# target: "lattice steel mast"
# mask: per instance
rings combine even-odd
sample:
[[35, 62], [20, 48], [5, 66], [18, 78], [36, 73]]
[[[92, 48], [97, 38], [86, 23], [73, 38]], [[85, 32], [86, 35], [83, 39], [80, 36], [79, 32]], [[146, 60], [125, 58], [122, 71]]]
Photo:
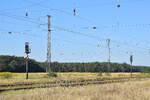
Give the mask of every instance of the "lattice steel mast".
[[51, 72], [51, 22], [50, 24], [51, 16], [49, 15], [47, 15], [48, 19], [48, 28], [47, 41], [47, 65], [46, 72]]

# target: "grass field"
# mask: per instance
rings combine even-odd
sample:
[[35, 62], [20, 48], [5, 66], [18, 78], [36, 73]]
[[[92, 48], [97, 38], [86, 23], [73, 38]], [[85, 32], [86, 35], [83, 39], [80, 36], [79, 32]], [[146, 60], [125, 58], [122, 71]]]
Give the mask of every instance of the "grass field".
[[145, 80], [143, 81], [138, 81], [121, 83], [97, 85], [91, 85], [79, 87], [70, 87], [66, 88], [62, 87], [53, 88], [41, 89], [23, 90], [15, 91], [4, 92], [1, 94], [0, 95], [0, 100], [150, 100], [150, 80]]
[[[0, 100], [62, 100], [63, 97], [63, 100], [150, 100], [150, 78], [145, 78], [147, 79], [135, 79], [137, 80], [121, 83], [113, 83], [94, 85], [90, 84], [90, 85], [71, 87], [63, 87], [57, 86], [59, 87], [45, 88], [41, 88], [28, 89], [28, 87], [25, 91], [24, 89], [18, 90], [13, 90], [13, 89], [8, 91], [0, 92]], [[98, 79], [105, 78], [107, 79], [103, 81], [108, 81], [107, 78], [113, 79], [113, 82], [115, 78], [128, 78], [130, 77], [130, 73], [111, 73], [111, 75], [109, 75], [105, 73], [79, 73], [76, 72], [72, 73], [57, 73], [58, 77], [54, 78], [50, 77], [47, 77], [46, 73], [29, 73], [29, 78], [27, 81], [25, 78], [25, 73], [8, 73], [12, 76], [8, 78], [1, 77], [6, 74], [4, 73], [0, 73], [0, 88], [6, 88], [2, 86], [8, 84], [6, 87], [11, 88], [18, 88], [26, 87], [25, 83], [26, 84], [32, 83], [31, 84], [33, 85], [27, 85], [30, 86], [37, 86], [45, 84], [45, 85], [49, 84], [50, 85], [51, 84], [46, 82], [53, 82], [63, 80], [69, 81], [72, 80], [76, 82], [74, 83], [81, 81], [79, 80]], [[149, 77], [149, 74], [135, 73], [133, 73], [133, 77]], [[10, 84], [16, 85], [13, 87]], [[17, 85], [17, 83], [21, 84], [23, 85]]]
[[[3, 78], [1, 77], [3, 73], [0, 73], [0, 84], [6, 84], [22, 82], [35, 82], [48, 81], [63, 80], [71, 80], [86, 79], [95, 79], [101, 77], [110, 77], [110, 78], [117, 77], [130, 77], [130, 73], [110, 73], [112, 74], [108, 76], [106, 73], [102, 73], [102, 75], [100, 76], [99, 73], [79, 73], [75, 72], [73, 73], [69, 72], [71, 73], [57, 73], [58, 77], [56, 78], [51, 78], [47, 77], [46, 73], [29, 73], [29, 78], [27, 81], [25, 78], [25, 73], [12, 73], [12, 77], [10, 78]], [[139, 73], [133, 73], [133, 77], [143, 76], [143, 74]]]

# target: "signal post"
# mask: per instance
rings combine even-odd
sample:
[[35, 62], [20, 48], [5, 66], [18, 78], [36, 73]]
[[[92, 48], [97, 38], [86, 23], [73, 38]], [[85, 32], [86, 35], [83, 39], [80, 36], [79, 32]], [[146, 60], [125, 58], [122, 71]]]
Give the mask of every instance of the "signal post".
[[27, 42], [25, 42], [25, 52], [26, 56], [25, 60], [26, 66], [26, 79], [28, 79], [28, 67], [29, 55], [31, 53], [31, 49], [29, 47], [29, 43]]

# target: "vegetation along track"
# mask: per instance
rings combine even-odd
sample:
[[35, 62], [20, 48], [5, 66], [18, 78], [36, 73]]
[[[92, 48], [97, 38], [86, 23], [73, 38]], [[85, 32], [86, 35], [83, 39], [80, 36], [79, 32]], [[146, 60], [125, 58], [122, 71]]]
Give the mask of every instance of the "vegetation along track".
[[102, 78], [92, 79], [88, 79], [72, 80], [62, 80], [50, 82], [33, 82], [35, 83], [31, 82], [23, 83], [19, 82], [21, 83], [5, 84], [1, 84], [0, 87], [0, 92], [12, 90], [18, 90], [27, 89], [42, 88], [60, 87], [70, 87], [79, 86], [83, 86], [91, 84], [100, 84], [115, 83], [121, 82], [134, 81], [142, 79], [146, 79], [150, 77], [134, 77], [132, 78]]

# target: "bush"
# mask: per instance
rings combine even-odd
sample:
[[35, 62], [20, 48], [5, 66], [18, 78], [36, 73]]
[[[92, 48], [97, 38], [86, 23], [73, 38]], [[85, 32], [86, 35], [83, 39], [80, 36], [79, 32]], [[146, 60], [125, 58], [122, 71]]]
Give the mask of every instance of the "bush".
[[105, 76], [111, 76], [111, 73], [105, 73]]
[[126, 75], [124, 74], [118, 74], [119, 77], [126, 77]]
[[102, 71], [101, 73], [100, 71], [97, 75], [97, 76], [102, 77], [103, 75]]
[[11, 78], [12, 78], [13, 74], [12, 76], [12, 73], [8, 72], [2, 72], [4, 73], [0, 73], [0, 78], [8, 78], [6, 79]]
[[53, 72], [50, 72], [46, 75], [49, 77], [57, 77], [57, 74]]
[[150, 77], [150, 73], [142, 73], [142, 75], [146, 77]]

